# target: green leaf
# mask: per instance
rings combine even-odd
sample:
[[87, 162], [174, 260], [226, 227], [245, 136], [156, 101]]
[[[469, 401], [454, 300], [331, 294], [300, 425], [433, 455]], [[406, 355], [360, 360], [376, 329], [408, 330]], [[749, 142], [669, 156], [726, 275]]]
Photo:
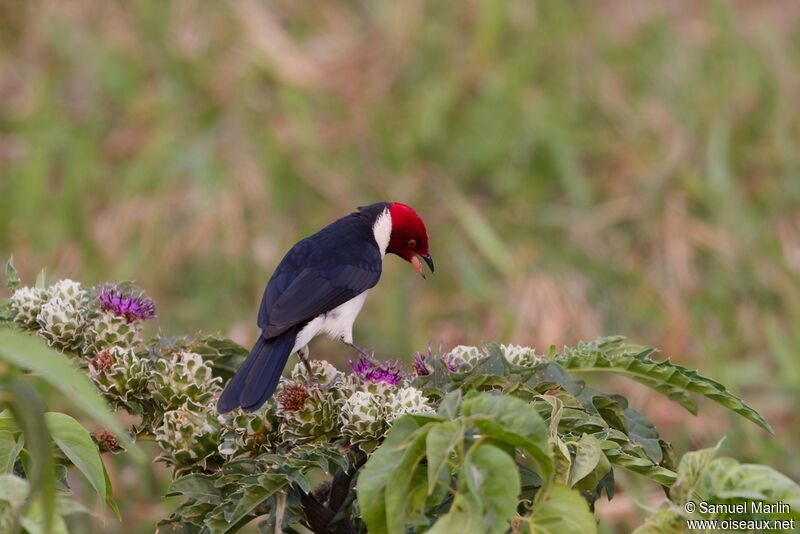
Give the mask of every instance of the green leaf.
[[24, 443], [23, 436], [4, 430], [0, 432], [0, 474], [11, 473], [18, 456], [23, 447]]
[[531, 516], [524, 519], [532, 534], [557, 534], [572, 533], [591, 534], [597, 532], [595, 519], [588, 506], [586, 500], [582, 498], [578, 491], [570, 489], [559, 484], [550, 484], [543, 495], [537, 496]]
[[230, 517], [227, 518], [228, 526], [220, 531], [223, 534], [236, 531], [252, 519], [252, 514], [254, 510], [271, 496], [288, 485], [289, 481], [285, 475], [275, 473], [271, 473], [267, 475], [259, 477], [259, 485], [251, 486], [242, 489], [237, 495], [238, 501]]
[[485, 534], [480, 504], [471, 499], [470, 497], [462, 493], [457, 493], [447, 514], [438, 519], [431, 529], [427, 531], [427, 534]]
[[590, 435], [585, 434], [581, 438], [575, 445], [576, 447], [575, 457], [572, 463], [568, 481], [570, 487], [576, 487], [581, 490], [586, 491], [591, 491], [597, 484], [610, 470], [611, 466], [603, 451], [600, 443], [597, 439]]
[[628, 428], [629, 429], [627, 433], [633, 443], [637, 443], [642, 446], [650, 459], [656, 464], [660, 464], [664, 457], [658, 433], [655, 427], [643, 414], [632, 408], [625, 408], [624, 412]]
[[45, 417], [48, 428], [55, 443], [64, 454], [87, 479], [94, 488], [100, 498], [105, 500], [107, 495], [105, 472], [98, 448], [90, 434], [80, 423], [70, 416], [62, 413], [54, 412], [47, 412]]
[[723, 440], [720, 440], [714, 447], [687, 453], [682, 457], [678, 467], [678, 481], [670, 488], [670, 497], [672, 501], [681, 504], [693, 498], [696, 488], [700, 481], [701, 477], [714, 458], [721, 445]]
[[218, 476], [194, 473], [184, 476], [173, 481], [168, 488], [166, 494], [167, 497], [181, 495], [199, 502], [206, 502], [215, 503], [219, 501], [222, 495], [220, 489], [214, 486]]
[[[696, 488], [698, 495], [708, 502], [747, 503], [747, 515], [752, 518], [779, 518], [800, 520], [800, 485], [769, 466], [756, 464], [741, 464], [733, 458], [717, 458], [712, 460], [702, 472]], [[775, 503], [785, 503], [787, 510], [764, 508], [759, 512], [753, 508], [752, 502], [756, 502], [771, 505]]]
[[359, 473], [356, 486], [358, 501], [362, 516], [370, 532], [374, 534], [384, 534], [388, 532], [387, 521], [387, 514], [386, 491], [387, 486], [394, 483], [392, 476], [397, 466], [403, 461], [405, 452], [413, 443], [426, 435], [432, 423], [421, 426], [412, 416], [406, 415], [397, 419], [389, 431], [383, 443], [377, 448]]
[[628, 434], [628, 428], [624, 410], [627, 403], [624, 399], [616, 396], [600, 395], [594, 395], [591, 400], [592, 404], [596, 409], [598, 413], [611, 427]]
[[681, 365], [675, 364], [668, 360], [656, 361], [650, 358], [655, 349], [637, 347], [624, 344], [621, 338], [603, 338], [591, 343], [582, 343], [573, 349], [565, 349], [564, 354], [556, 357], [555, 361], [569, 370], [587, 372], [604, 371], [622, 374], [663, 394], [682, 405], [693, 414], [698, 413], [696, 404], [687, 393], [692, 392], [700, 394], [740, 415], [772, 433], [772, 428], [762, 416], [738, 397], [726, 389], [723, 385]]
[[457, 415], [460, 404], [462, 400], [462, 394], [458, 388], [446, 394], [440, 403], [436, 414], [447, 419], [454, 419]]
[[12, 292], [13, 292], [20, 288], [22, 284], [14, 265], [13, 260], [13, 255], [8, 260], [5, 267], [5, 271], [7, 288]]
[[553, 460], [554, 470], [552, 480], [567, 485], [572, 465], [572, 458], [568, 448], [562, 439], [557, 436], [550, 438], [550, 455]]
[[514, 458], [501, 449], [487, 443], [482, 443], [468, 454], [460, 470], [460, 485], [465, 482], [473, 497], [474, 501], [480, 503], [482, 510], [484, 532], [489, 532], [495, 534], [502, 534], [509, 529], [508, 521], [515, 515], [521, 488], [519, 472]]
[[26, 446], [25, 451], [30, 461], [24, 465], [26, 477], [30, 483], [30, 492], [20, 512], [22, 516], [26, 516], [36, 506], [46, 530], [55, 525], [56, 489], [55, 463], [51, 441], [44, 415], [45, 408], [41, 399], [25, 381], [18, 381], [4, 384], [0, 391], [0, 404], [5, 404], [22, 432]]
[[122, 520], [121, 513], [118, 505], [113, 497], [113, 490], [109, 475], [107, 469], [103, 463], [103, 471], [106, 490], [105, 499], [104, 499], [107, 506], [110, 508], [117, 518], [118, 522]]
[[144, 462], [146, 457], [139, 447], [135, 445], [130, 437], [110, 410], [94, 385], [88, 377], [73, 367], [64, 355], [48, 347], [43, 340], [15, 332], [0, 332], [0, 359], [29, 370], [37, 374], [48, 383], [63, 393], [65, 397], [97, 422], [109, 429], [137, 461]]
[[463, 422], [460, 420], [444, 422], [437, 424], [431, 428], [427, 435], [426, 442], [426, 451], [428, 470], [428, 495], [432, 494], [438, 481], [440, 480], [440, 474], [445, 468], [451, 453], [457, 444], [463, 440]]
[[481, 393], [468, 398], [462, 404], [462, 414], [471, 418], [474, 425], [489, 436], [514, 446], [523, 448], [538, 465], [541, 470], [544, 479], [549, 479], [552, 472], [552, 464], [549, 454], [548, 435], [547, 426], [532, 406], [514, 397]]
[[[67, 534], [67, 528], [62, 518], [58, 515], [48, 518], [45, 506], [42, 501], [43, 495], [33, 491], [29, 481], [12, 474], [0, 475], [0, 501], [8, 503], [17, 517], [20, 525], [30, 534]], [[84, 508], [73, 501], [74, 506], [70, 506], [66, 499], [62, 498], [57, 509], [54, 502], [54, 514], [56, 510], [64, 515], [71, 515], [72, 513], [85, 512]]]
[[664, 467], [654, 464], [647, 456], [641, 446], [629, 442], [624, 446], [618, 443], [608, 440], [601, 441], [605, 455], [612, 464], [618, 465], [641, 475], [645, 476], [666, 487], [670, 487], [677, 479], [676, 473]]
[[486, 375], [501, 376], [506, 375], [509, 365], [500, 347], [497, 343], [490, 343], [486, 345], [486, 351], [488, 356], [480, 360], [471, 371], [471, 376], [480, 375]]
[[40, 289], [44, 289], [46, 286], [46, 268], [43, 268], [38, 274], [36, 279], [35, 282], [35, 287]]
[[645, 522], [634, 530], [632, 534], [684, 534], [686, 531], [686, 518], [672, 509], [661, 509], [647, 517]]
[[[403, 452], [401, 461], [397, 464], [391, 475], [391, 483], [385, 488], [386, 516], [386, 526], [388, 534], [403, 534], [405, 530], [410, 494], [414, 492], [411, 483], [416, 468], [425, 456], [427, 432], [429, 427], [425, 427], [425, 432], [416, 432], [411, 435]], [[424, 481], [419, 482], [424, 486]]]

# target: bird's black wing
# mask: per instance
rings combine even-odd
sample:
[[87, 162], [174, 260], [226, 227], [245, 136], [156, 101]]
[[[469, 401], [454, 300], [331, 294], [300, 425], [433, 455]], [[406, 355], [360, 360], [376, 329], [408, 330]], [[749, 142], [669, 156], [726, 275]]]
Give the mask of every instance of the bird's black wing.
[[286, 255], [268, 283], [263, 296], [259, 313], [258, 323], [265, 338], [272, 338], [292, 327], [308, 321], [341, 305], [376, 285], [381, 275], [382, 258], [371, 230], [357, 215], [351, 215], [335, 222], [314, 235], [296, 244]]

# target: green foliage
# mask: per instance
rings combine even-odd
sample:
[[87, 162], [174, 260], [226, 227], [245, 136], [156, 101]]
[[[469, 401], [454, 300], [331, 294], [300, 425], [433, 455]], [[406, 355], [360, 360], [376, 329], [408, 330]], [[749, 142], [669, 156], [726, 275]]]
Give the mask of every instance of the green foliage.
[[[56, 493], [57, 482], [52, 444], [54, 442], [66, 459], [83, 473], [100, 496], [114, 508], [111, 490], [98, 448], [88, 432], [73, 418], [65, 414], [45, 411], [43, 403], [35, 391], [26, 382], [20, 381], [16, 368], [6, 368], [0, 378], [0, 401], [8, 409], [0, 414], [0, 466], [6, 487], [5, 500], [11, 507], [0, 513], [0, 519], [10, 525], [9, 521], [16, 521], [29, 532], [66, 532], [62, 516], [82, 512], [82, 508], [75, 506], [65, 507], [65, 503], [73, 503], [67, 497]], [[57, 378], [64, 381], [57, 388], [71, 393], [71, 401], [101, 423], [112, 422], [121, 435], [127, 436], [112, 414], [107, 409], [89, 382], [86, 390], [87, 378], [74, 369], [62, 356], [45, 347], [42, 342], [14, 332], [1, 332], [0, 337], [0, 358], [11, 364], [23, 364], [27, 369], [46, 370], [39, 375], [54, 386]], [[16, 476], [17, 466], [25, 473], [25, 479]], [[27, 497], [20, 500], [18, 496], [24, 487]]]
[[688, 396], [688, 392], [698, 393], [739, 414], [772, 433], [772, 428], [761, 415], [728, 390], [721, 384], [684, 367], [673, 363], [668, 360], [655, 361], [650, 357], [656, 349], [627, 345], [622, 337], [608, 337], [589, 343], [580, 343], [576, 348], [567, 350], [555, 360], [568, 370], [584, 372], [595, 371], [608, 371], [622, 374], [658, 391], [681, 405], [695, 415], [697, 412], [696, 402]]
[[15, 332], [0, 332], [0, 359], [34, 373], [50, 385], [63, 393], [65, 397], [79, 409], [111, 431], [129, 449], [135, 458], [144, 459], [143, 453], [133, 443], [129, 435], [110, 411], [95, 387], [85, 374], [81, 373], [62, 355], [46, 346], [41, 340]]
[[[670, 502], [652, 515], [636, 530], [636, 534], [667, 534], [684, 532], [687, 519], [732, 519], [740, 521], [769, 520], [791, 520], [800, 521], [800, 485], [767, 465], [743, 464], [732, 458], [716, 457], [720, 444], [715, 447], [685, 454], [678, 467], [678, 479], [669, 492]], [[704, 510], [700, 503], [714, 505]], [[686, 503], [692, 503], [691, 508], [687, 508]]]
[[[701, 498], [797, 501], [796, 484], [765, 466], [741, 466], [728, 459], [713, 459], [713, 451], [687, 454], [676, 467], [671, 448], [644, 414], [629, 405], [626, 398], [587, 387], [572, 371], [613, 371], [635, 379], [687, 407], [698, 408], [688, 393], [698, 393], [769, 429], [763, 418], [721, 385], [671, 362], [652, 360], [653, 350], [627, 344], [623, 338], [604, 338], [543, 357], [530, 348], [512, 345], [459, 346], [443, 353], [416, 356], [413, 376], [373, 359], [363, 358], [351, 373], [343, 373], [324, 361], [312, 361], [310, 375], [300, 363], [280, 383], [275, 397], [256, 413], [217, 414], [214, 405], [222, 383], [248, 352], [231, 341], [216, 336], [140, 339], [141, 324], [129, 326], [138, 335], [102, 335], [91, 327], [84, 343], [72, 344], [52, 325], [47, 307], [69, 301], [69, 313], [94, 320], [99, 303], [95, 293], [68, 279], [46, 287], [42, 278], [41, 288], [18, 287], [12, 295], [13, 328], [0, 333], [0, 357], [13, 364], [12, 376], [28, 369], [62, 392], [73, 392], [72, 403], [116, 433], [91, 436], [73, 417], [46, 411], [26, 381], [5, 381], [3, 388], [7, 414], [0, 419], [0, 475], [14, 475], [31, 488], [31, 498], [11, 508], [11, 518], [20, 522], [38, 518], [58, 531], [64, 523], [56, 489], [56, 467], [74, 466], [113, 510], [117, 511], [100, 450], [135, 449], [131, 437], [153, 439], [159, 448], [158, 459], [171, 466], [173, 481], [167, 493], [183, 500], [161, 527], [174, 532], [230, 533], [257, 519], [264, 532], [307, 530], [400, 534], [408, 532], [594, 532], [593, 505], [603, 495], [613, 498], [616, 467], [641, 475], [669, 490], [671, 505], [653, 514], [641, 528], [672, 528], [682, 503]], [[108, 412], [98, 392], [113, 405], [141, 418], [128, 434]], [[106, 308], [104, 323], [127, 326], [129, 319]], [[50, 440], [32, 443], [31, 435], [49, 435], [61, 453], [54, 460]], [[86, 368], [91, 381], [73, 367], [76, 361]], [[44, 335], [56, 351], [30, 334]]]
[[75, 419], [65, 414], [56, 412], [47, 412], [44, 417], [51, 437], [56, 445], [66, 457], [89, 481], [101, 499], [105, 499], [107, 493], [105, 469], [99, 453], [98, 447], [87, 430]]
[[534, 507], [533, 512], [529, 517], [520, 519], [519, 523], [523, 532], [547, 534], [561, 534], [567, 532], [578, 532], [590, 534], [596, 531], [596, 522], [589, 509], [587, 502], [583, 499], [578, 491], [557, 483], [548, 486]]

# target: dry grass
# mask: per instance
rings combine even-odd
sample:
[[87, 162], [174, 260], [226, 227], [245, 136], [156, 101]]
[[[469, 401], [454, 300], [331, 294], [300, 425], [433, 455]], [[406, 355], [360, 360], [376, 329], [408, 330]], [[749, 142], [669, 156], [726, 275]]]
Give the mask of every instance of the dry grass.
[[[635, 403], [662, 425], [667, 436], [685, 445], [709, 444], [728, 433], [727, 454], [777, 465], [798, 478], [797, 445], [800, 368], [797, 363], [800, 316], [800, 120], [796, 105], [800, 91], [800, 4], [792, 1], [736, 2], [506, 2], [394, 3], [242, 1], [223, 6], [192, 1], [119, 3], [88, 0], [26, 2], [0, 1], [0, 254], [13, 253], [28, 280], [42, 264], [59, 274], [96, 282], [110, 278], [134, 278], [156, 296], [166, 331], [220, 330], [247, 344], [255, 332], [253, 317], [263, 284], [288, 245], [356, 205], [382, 199], [402, 199], [417, 207], [429, 224], [438, 273], [424, 285], [401, 262], [389, 260], [382, 284], [372, 293], [356, 336], [386, 356], [409, 355], [430, 340], [448, 344], [496, 339], [545, 347], [605, 333], [619, 333], [661, 347], [666, 354], [730, 385], [765, 413], [778, 430], [775, 439], [711, 409], [697, 419], [655, 397], [633, 390]], [[323, 342], [318, 349], [342, 365], [349, 355]]]

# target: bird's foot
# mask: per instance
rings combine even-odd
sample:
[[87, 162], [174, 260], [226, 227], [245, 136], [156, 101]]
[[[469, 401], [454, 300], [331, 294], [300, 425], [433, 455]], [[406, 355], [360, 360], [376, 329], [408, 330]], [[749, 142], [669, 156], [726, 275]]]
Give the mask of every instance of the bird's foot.
[[306, 347], [297, 351], [298, 356], [305, 368], [307, 374], [308, 382], [314, 384], [318, 384], [319, 381], [313, 372], [308, 358], [309, 352], [308, 347]]

